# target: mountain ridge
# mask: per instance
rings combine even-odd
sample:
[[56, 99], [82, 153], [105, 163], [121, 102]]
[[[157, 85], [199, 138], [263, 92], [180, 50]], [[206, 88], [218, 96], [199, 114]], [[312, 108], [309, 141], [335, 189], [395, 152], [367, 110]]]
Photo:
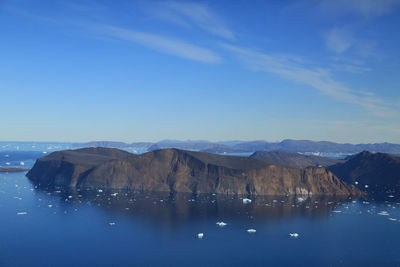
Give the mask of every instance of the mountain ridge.
[[339, 163], [344, 161], [340, 160], [337, 160], [329, 158], [312, 155], [305, 155], [298, 153], [294, 152], [274, 151], [268, 152], [270, 151], [256, 151], [249, 157], [252, 157], [271, 161], [275, 163], [287, 166], [299, 168], [303, 168], [311, 166], [320, 166], [325, 167]]
[[174, 140], [165, 140], [157, 142], [142, 142], [128, 143], [108, 141], [96, 141], [85, 143], [74, 143], [73, 146], [78, 147], [95, 147], [100, 146], [113, 148], [141, 148], [149, 151], [159, 149], [173, 148], [189, 150], [202, 151], [214, 153], [253, 153], [257, 151], [278, 151], [308, 153], [316, 152], [329, 153], [337, 153], [354, 154], [366, 150], [374, 152], [378, 152], [396, 154], [400, 154], [400, 144], [386, 143], [388, 142], [378, 143], [360, 144], [338, 143], [327, 141], [293, 140], [291, 139], [286, 139], [280, 142], [271, 142], [259, 140], [257, 141], [228, 141], [212, 142], [204, 140], [188, 140], [184, 141]]

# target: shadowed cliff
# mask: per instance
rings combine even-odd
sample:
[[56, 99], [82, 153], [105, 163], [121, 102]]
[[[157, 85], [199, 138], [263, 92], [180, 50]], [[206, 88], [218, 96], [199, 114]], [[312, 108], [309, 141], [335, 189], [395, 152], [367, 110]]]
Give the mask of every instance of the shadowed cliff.
[[351, 183], [364, 190], [374, 194], [381, 194], [387, 191], [400, 191], [400, 157], [389, 154], [381, 153], [373, 153], [366, 151], [360, 153], [351, 157], [344, 163], [334, 165], [329, 167], [329, 170], [346, 182]]

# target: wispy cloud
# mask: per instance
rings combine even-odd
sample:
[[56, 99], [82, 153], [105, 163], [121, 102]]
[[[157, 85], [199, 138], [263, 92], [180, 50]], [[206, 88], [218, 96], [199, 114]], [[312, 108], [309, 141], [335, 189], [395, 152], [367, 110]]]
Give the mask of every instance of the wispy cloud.
[[343, 19], [339, 20], [341, 25], [343, 21], [347, 21], [347, 25], [336, 26], [331, 29], [324, 37], [327, 48], [336, 53], [340, 54], [345, 52], [351, 48], [355, 48], [353, 52], [358, 56], [365, 57], [365, 58], [370, 57], [381, 58], [380, 54], [376, 51], [376, 43], [372, 40], [368, 40], [357, 38], [357, 32], [360, 33], [367, 26], [369, 22], [382, 16], [388, 15], [400, 6], [400, 0], [354, 0], [350, 1], [346, 0], [337, 0], [333, 1], [329, 0], [320, 0], [317, 5], [321, 13], [332, 16], [336, 19], [339, 17], [346, 16], [351, 19]]
[[214, 52], [208, 49], [197, 46], [179, 39], [170, 38], [159, 35], [142, 32], [139, 32], [123, 28], [107, 25], [95, 26], [99, 32], [107, 36], [127, 41], [145, 46], [155, 50], [176, 56], [196, 61], [207, 63], [217, 63], [223, 60]]
[[328, 49], [338, 54], [343, 54], [348, 51], [352, 49], [353, 54], [363, 58], [381, 58], [381, 54], [376, 51], [376, 42], [372, 40], [364, 40], [356, 37], [357, 27], [333, 27], [324, 37], [325, 43]]
[[354, 43], [355, 39], [350, 31], [344, 28], [333, 28], [327, 35], [326, 33], [325, 40], [326, 44], [329, 49], [339, 54], [344, 52], [350, 48]]
[[342, 0], [322, 0], [319, 4], [319, 8], [325, 13], [329, 13], [333, 15], [357, 15], [362, 16], [365, 18], [372, 18], [380, 16], [385, 15], [393, 11], [396, 7], [400, 6], [400, 1], [398, 0]]
[[152, 3], [148, 8], [148, 9], [156, 18], [168, 21], [187, 28], [197, 27], [219, 37], [231, 40], [235, 39], [234, 33], [228, 28], [220, 17], [211, 9], [206, 5], [202, 3], [190, 2], [180, 2], [171, 1], [167, 2]]
[[373, 94], [360, 92], [356, 90], [352, 90], [333, 78], [332, 74], [328, 69], [313, 67], [303, 63], [297, 57], [264, 53], [227, 44], [221, 44], [221, 46], [228, 50], [238, 57], [249, 68], [256, 71], [262, 71], [276, 74], [284, 78], [294, 82], [307, 85], [317, 90], [322, 93], [342, 102], [359, 105], [369, 112], [378, 115], [386, 115], [392, 112], [386, 106], [384, 102]]

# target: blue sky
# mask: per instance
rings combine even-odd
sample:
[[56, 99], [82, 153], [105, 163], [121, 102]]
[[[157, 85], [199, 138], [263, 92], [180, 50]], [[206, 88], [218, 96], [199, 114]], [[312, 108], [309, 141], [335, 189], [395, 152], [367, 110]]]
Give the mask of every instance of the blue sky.
[[69, 141], [114, 140], [130, 142], [137, 141], [155, 141], [163, 139], [259, 140], [306, 139], [356, 143], [377, 142], [400, 142], [400, 0], [375, 0], [253, 1], [173, 1], [48, 1], [2, 0], [0, 4], [0, 70], [1, 118], [0, 140]]

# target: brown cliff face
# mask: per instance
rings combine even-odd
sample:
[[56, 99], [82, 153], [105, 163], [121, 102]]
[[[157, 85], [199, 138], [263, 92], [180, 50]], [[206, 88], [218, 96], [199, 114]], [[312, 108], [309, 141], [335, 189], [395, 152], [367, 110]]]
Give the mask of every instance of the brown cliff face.
[[[69, 155], [67, 165], [61, 151], [56, 160], [46, 160], [47, 156], [39, 160], [28, 174], [29, 179], [47, 185], [68, 185], [74, 187], [109, 188], [145, 191], [184, 192], [199, 194], [200, 193], [235, 194], [256, 195], [288, 195], [303, 194], [326, 195], [358, 195], [362, 193], [354, 187], [343, 182], [323, 168], [311, 167], [304, 169], [297, 169], [274, 164], [268, 161], [245, 157], [224, 156], [200, 152], [194, 152], [175, 149], [167, 149], [150, 152], [139, 156], [123, 154], [108, 160], [103, 158], [94, 160], [98, 163], [93, 165], [93, 159], [89, 164], [85, 163], [85, 157], [79, 156], [79, 160], [71, 157], [82, 153], [78, 150], [74, 151], [74, 155]], [[47, 157], [56, 158], [52, 154]], [[51, 176], [50, 172], [57, 174]]]
[[135, 155], [118, 149], [96, 148], [82, 148], [84, 149], [57, 151], [37, 160], [34, 166], [27, 174], [28, 178], [34, 182], [45, 186], [49, 185], [66, 186], [71, 186], [75, 187], [80, 179], [86, 175], [88, 171], [99, 165], [114, 159], [120, 159], [133, 156]]

